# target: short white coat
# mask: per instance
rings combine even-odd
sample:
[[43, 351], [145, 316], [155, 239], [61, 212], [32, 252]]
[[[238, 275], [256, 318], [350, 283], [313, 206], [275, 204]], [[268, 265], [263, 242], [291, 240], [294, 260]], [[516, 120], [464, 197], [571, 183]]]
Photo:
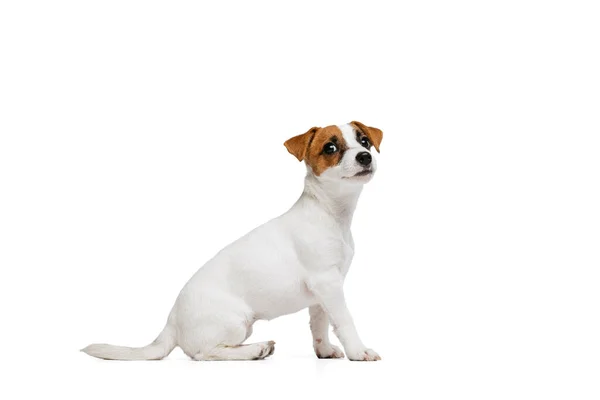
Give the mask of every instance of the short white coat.
[[[343, 284], [354, 254], [354, 243], [350, 229], [355, 208], [364, 184], [370, 180], [376, 170], [376, 162], [369, 149], [359, 142], [356, 125], [346, 124], [338, 127], [344, 142], [344, 152], [338, 164], [316, 176], [308, 162], [304, 191], [296, 203], [284, 214], [260, 226], [224, 248], [193, 275], [181, 291], [171, 311], [164, 329], [152, 344], [141, 348], [133, 348], [103, 344], [93, 344], [82, 350], [88, 354], [99, 358], [130, 360], [164, 358], [178, 345], [189, 357], [198, 360], [262, 359], [274, 352], [274, 342], [242, 344], [251, 335], [253, 323], [258, 320], [268, 320], [309, 307], [314, 350], [319, 358], [343, 357], [344, 353], [329, 342], [328, 327], [330, 322], [349, 359], [371, 361], [380, 359], [377, 353], [365, 346], [360, 339], [344, 299]], [[366, 152], [371, 154], [368, 175], [355, 175], [366, 168], [357, 161], [357, 154]]]

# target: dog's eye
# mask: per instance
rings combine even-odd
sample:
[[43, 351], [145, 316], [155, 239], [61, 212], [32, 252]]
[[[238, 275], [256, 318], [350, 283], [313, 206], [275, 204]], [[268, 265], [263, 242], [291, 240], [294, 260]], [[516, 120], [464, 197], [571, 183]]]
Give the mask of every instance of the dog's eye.
[[369, 141], [367, 137], [362, 137], [360, 140], [360, 144], [367, 149], [371, 147], [370, 141]]
[[334, 143], [330, 142], [324, 145], [323, 152], [326, 154], [332, 154], [338, 151], [338, 149], [336, 145]]

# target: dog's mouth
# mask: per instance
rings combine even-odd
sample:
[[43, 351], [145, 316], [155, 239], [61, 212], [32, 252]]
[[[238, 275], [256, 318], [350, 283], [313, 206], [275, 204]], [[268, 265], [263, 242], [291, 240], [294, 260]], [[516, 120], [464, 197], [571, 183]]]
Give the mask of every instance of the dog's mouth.
[[371, 175], [373, 172], [373, 170], [371, 169], [366, 169], [359, 172], [352, 176], [344, 177], [344, 179], [350, 179], [358, 177], [362, 177]]
[[359, 172], [353, 176], [364, 176], [372, 174], [372, 170], [370, 169], [366, 169], [368, 170], [364, 170], [360, 172]]

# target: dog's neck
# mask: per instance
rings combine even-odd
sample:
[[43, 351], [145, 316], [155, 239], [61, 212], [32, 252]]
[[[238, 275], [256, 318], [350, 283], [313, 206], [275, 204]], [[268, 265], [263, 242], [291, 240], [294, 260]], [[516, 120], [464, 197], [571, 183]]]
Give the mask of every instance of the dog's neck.
[[305, 180], [304, 191], [300, 199], [312, 202], [329, 214], [339, 223], [342, 228], [349, 230], [358, 199], [362, 191], [363, 185], [361, 184], [329, 181], [325, 182], [316, 177], [309, 171]]

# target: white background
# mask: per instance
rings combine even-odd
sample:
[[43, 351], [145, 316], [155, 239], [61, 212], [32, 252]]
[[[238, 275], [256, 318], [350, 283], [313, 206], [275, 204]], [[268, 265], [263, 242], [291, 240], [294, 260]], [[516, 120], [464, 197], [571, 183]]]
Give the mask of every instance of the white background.
[[[266, 2], [46, 1], [4, 1], [0, 6], [0, 281], [1, 332], [2, 397], [101, 398], [335, 398], [348, 397], [432, 399], [591, 399], [600, 397], [600, 114], [600, 14], [593, 1], [415, 2]], [[357, 253], [346, 283], [348, 302], [363, 340], [383, 356], [382, 362], [319, 361], [313, 356], [307, 311], [256, 325], [252, 340], [276, 340], [275, 356], [260, 362], [203, 363], [189, 361], [178, 349], [162, 362], [109, 362], [92, 359], [77, 350], [92, 342], [145, 346], [159, 332], [179, 290], [195, 270], [229, 242], [289, 208], [301, 193], [305, 168], [284, 149], [283, 141], [316, 125], [341, 124], [355, 119], [385, 131], [377, 176], [364, 190], [353, 224]]]

